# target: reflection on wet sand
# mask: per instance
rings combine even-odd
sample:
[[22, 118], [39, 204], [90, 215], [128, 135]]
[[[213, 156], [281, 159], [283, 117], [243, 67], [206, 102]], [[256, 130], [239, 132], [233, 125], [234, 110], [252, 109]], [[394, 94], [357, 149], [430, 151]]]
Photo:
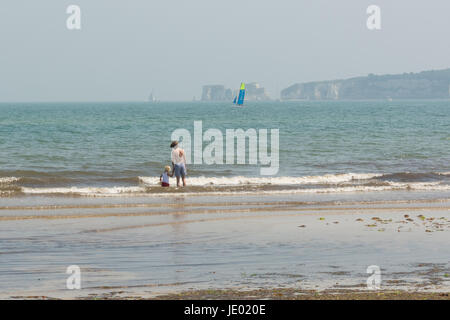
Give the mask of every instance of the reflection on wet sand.
[[[44, 202], [22, 204], [0, 203], [0, 254], [2, 261], [0, 268], [0, 297], [7, 298], [20, 296], [75, 297], [105, 296], [124, 297], [150, 297], [177, 292], [203, 289], [264, 290], [272, 288], [295, 288], [301, 290], [360, 290], [365, 288], [367, 265], [379, 265], [382, 271], [384, 288], [436, 292], [449, 291], [449, 261], [450, 201], [446, 199], [341, 199], [322, 201], [271, 197], [253, 198], [245, 197], [212, 201], [200, 197], [181, 199], [168, 203], [155, 201], [113, 202], [96, 200], [90, 203], [72, 200], [53, 205]], [[65, 267], [75, 264], [82, 269], [82, 290], [65, 290]], [[428, 269], [424, 270], [424, 262], [431, 264]]]

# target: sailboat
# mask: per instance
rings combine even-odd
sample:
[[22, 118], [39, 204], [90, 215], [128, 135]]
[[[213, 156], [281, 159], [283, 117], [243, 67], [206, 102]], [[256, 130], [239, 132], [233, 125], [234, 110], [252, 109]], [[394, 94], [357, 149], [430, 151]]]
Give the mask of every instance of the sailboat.
[[156, 103], [157, 101], [157, 100], [153, 93], [153, 89], [152, 92], [149, 97], [148, 100], [150, 103]]
[[234, 101], [233, 99], [233, 104], [236, 104], [238, 106], [242, 106], [244, 102], [245, 92], [245, 83], [241, 83], [241, 84], [238, 97], [235, 96]]

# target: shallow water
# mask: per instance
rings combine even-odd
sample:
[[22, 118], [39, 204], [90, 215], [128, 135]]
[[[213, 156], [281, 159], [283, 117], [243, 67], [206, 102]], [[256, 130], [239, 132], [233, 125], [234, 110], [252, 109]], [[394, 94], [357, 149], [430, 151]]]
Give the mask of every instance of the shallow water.
[[[393, 288], [389, 281], [404, 280], [404, 288], [422, 288], [432, 290], [449, 290], [449, 284], [444, 275], [449, 272], [450, 111], [450, 101], [331, 102], [285, 102], [249, 103], [243, 108], [235, 109], [224, 103], [106, 103], [0, 104], [0, 297], [39, 295], [62, 297], [76, 297], [115, 291], [144, 296], [192, 288], [252, 288], [282, 286], [308, 288], [328, 288], [343, 285], [365, 286], [368, 265], [379, 265], [386, 277], [385, 286]], [[188, 187], [163, 189], [158, 186], [158, 176], [170, 158], [170, 133], [181, 126], [191, 131], [195, 120], [203, 120], [203, 128], [234, 129], [280, 129], [280, 170], [276, 176], [261, 177], [258, 165], [188, 165]], [[66, 290], [66, 268], [73, 264], [81, 266], [83, 290]], [[390, 222], [371, 221], [372, 217], [382, 217]], [[412, 216], [412, 221], [405, 220], [404, 214]], [[166, 121], [168, 113], [174, 121]]]
[[[134, 205], [125, 199], [93, 199], [79, 198], [59, 200], [60, 207], [46, 207], [45, 203], [53, 203], [50, 198], [37, 199], [27, 208], [2, 204], [0, 227], [0, 293], [1, 297], [40, 295], [59, 297], [76, 297], [120, 291], [127, 295], [149, 296], [192, 288], [252, 288], [271, 287], [328, 288], [343, 285], [364, 285], [367, 278], [366, 269], [369, 265], [380, 265], [386, 281], [393, 279], [407, 281], [410, 285], [430, 282], [429, 277], [440, 277], [440, 283], [426, 286], [435, 290], [450, 290], [443, 274], [449, 271], [450, 250], [448, 246], [450, 227], [450, 208], [448, 200], [414, 200], [405, 193], [399, 200], [384, 200], [379, 193], [377, 202], [353, 198], [350, 202], [338, 197], [333, 201], [325, 197], [320, 201], [303, 202], [295, 197], [239, 197], [221, 198], [190, 197], [167, 203], [156, 198], [134, 198]], [[69, 265], [79, 265], [82, 273], [82, 290], [67, 290], [64, 285], [68, 275], [64, 273]], [[441, 232], [416, 217], [421, 214], [427, 217], [445, 218]], [[425, 262], [433, 265], [437, 272], [427, 275], [419, 266]], [[376, 228], [365, 226], [372, 223], [371, 217], [393, 220], [388, 223], [380, 223]], [[414, 218], [414, 222], [398, 223], [405, 213]], [[365, 222], [357, 222], [356, 218], [363, 218]]]
[[271, 192], [285, 191], [308, 192], [337, 192], [399, 190], [433, 190], [448, 191], [450, 187], [450, 101], [318, 101], [249, 103], [243, 108], [232, 108], [228, 103], [166, 102], [156, 104], [136, 103], [70, 103], [0, 104], [0, 196], [16, 194], [46, 194], [117, 195], [140, 193], [159, 193], [161, 188], [156, 188], [162, 168], [170, 162], [170, 147], [171, 133], [178, 128], [187, 128], [193, 137], [194, 121], [202, 121], [204, 133], [208, 128], [216, 128], [225, 134], [225, 129], [280, 129], [280, 168], [276, 177], [260, 177], [260, 165], [240, 165], [188, 165], [190, 192], [239, 192], [247, 190]]

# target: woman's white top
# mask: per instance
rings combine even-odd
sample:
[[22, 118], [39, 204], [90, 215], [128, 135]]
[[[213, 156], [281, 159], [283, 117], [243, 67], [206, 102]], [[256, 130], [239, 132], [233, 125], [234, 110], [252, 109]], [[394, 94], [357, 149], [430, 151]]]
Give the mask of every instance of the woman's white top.
[[179, 164], [184, 163], [186, 162], [185, 158], [185, 154], [184, 150], [178, 147], [174, 147], [172, 151], [172, 162], [175, 164]]

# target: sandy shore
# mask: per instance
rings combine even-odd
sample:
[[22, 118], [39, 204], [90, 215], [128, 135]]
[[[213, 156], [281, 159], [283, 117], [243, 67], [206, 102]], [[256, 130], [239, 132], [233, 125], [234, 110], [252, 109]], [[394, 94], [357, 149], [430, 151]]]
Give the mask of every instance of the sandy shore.
[[[290, 289], [275, 289], [245, 291], [227, 290], [209, 290], [189, 291], [158, 296], [150, 299], [153, 300], [450, 300], [450, 293], [446, 292], [428, 292], [406, 291], [387, 291], [385, 290], [373, 292], [369, 291], [344, 290], [336, 290], [314, 291]], [[80, 300], [148, 300], [148, 298], [122, 295], [113, 292], [108, 294], [96, 295], [91, 295], [87, 297], [80, 298]], [[45, 296], [18, 296], [10, 298], [17, 299], [42, 300], [52, 300], [56, 298]]]
[[406, 291], [387, 291], [385, 290], [373, 292], [369, 291], [343, 290], [335, 290], [313, 291], [290, 289], [272, 289], [270, 290], [238, 291], [228, 290], [211, 290], [184, 292], [177, 294], [159, 296], [154, 299], [169, 300], [257, 300], [261, 299], [280, 300], [450, 300], [450, 293]]
[[[411, 199], [410, 195], [402, 199], [368, 199], [364, 195], [359, 199], [333, 199], [329, 196], [323, 201], [281, 197], [265, 197], [179, 198], [169, 202], [159, 199], [96, 200], [88, 201], [77, 199], [31, 199], [32, 201], [7, 201], [0, 205], [1, 263], [0, 270], [0, 297], [8, 299], [28, 298], [89, 299], [348, 299], [447, 299], [450, 291], [450, 246], [450, 201], [446, 199]], [[65, 287], [68, 276], [65, 272], [68, 265], [80, 265], [82, 290], [69, 290]], [[378, 265], [381, 271], [381, 289], [375, 291], [367, 290], [367, 266]]]

